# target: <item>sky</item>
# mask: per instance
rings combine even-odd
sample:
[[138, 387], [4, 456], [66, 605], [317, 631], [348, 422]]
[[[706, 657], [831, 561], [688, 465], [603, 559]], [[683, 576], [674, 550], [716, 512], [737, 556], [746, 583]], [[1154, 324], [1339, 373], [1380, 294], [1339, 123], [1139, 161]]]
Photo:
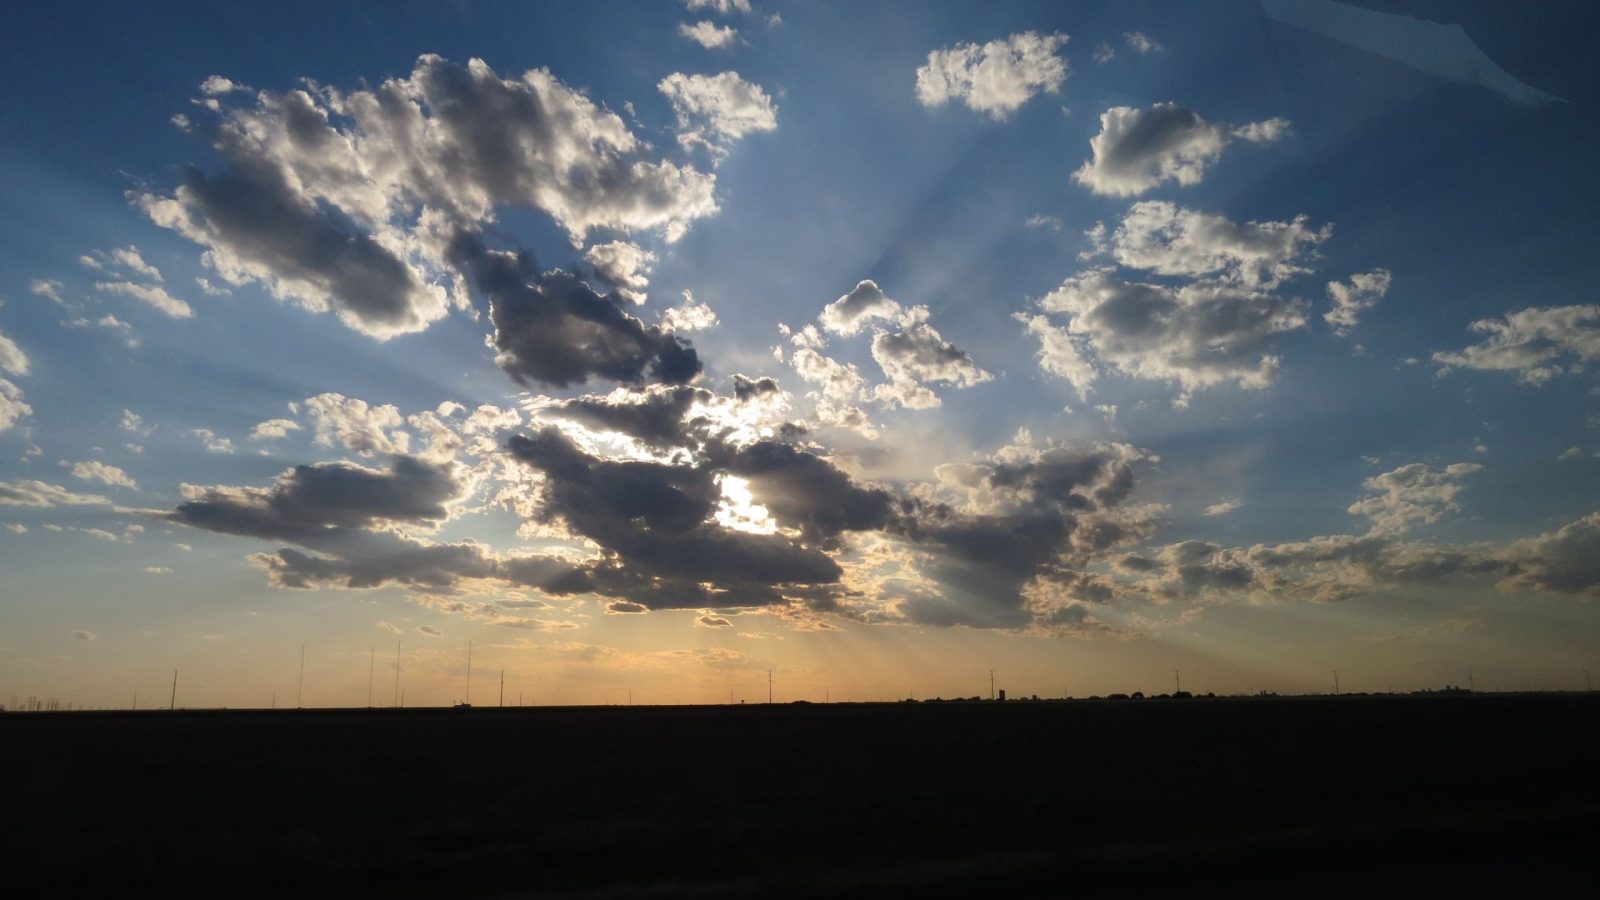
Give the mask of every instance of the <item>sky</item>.
[[1314, 692], [1408, 690], [1463, 684], [1498, 690], [1579, 688], [1600, 657], [1600, 283], [1596, 11], [1574, 2], [1524, 18], [1498, 4], [1266, 0], [1208, 3], [684, 3], [29, 4], [11, 11], [0, 49], [0, 704], [47, 697], [93, 706], [164, 705], [179, 669], [178, 706], [495, 704], [503, 672], [507, 703], [740, 702], [777, 701], [988, 695], [990, 674], [1015, 697], [1146, 691]]

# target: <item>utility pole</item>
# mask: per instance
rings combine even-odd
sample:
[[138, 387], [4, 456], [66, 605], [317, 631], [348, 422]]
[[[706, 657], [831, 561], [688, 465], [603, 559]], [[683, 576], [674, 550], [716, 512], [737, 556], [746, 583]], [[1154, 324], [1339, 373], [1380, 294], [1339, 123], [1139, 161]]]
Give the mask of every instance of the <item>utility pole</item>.
[[1174, 670], [1175, 686], [1175, 693], [1181, 693], [1181, 685], [1180, 670], [1176, 669]]
[[772, 685], [772, 670], [768, 669], [769, 695], [768, 702], [769, 706], [773, 702]]
[[995, 698], [994, 668], [989, 668], [989, 678], [991, 685], [991, 694], [990, 699], [992, 702]]
[[401, 639], [397, 638], [397, 642], [395, 660], [394, 703], [396, 708], [400, 708], [401, 702], [400, 682], [401, 660]]
[[500, 671], [499, 706], [503, 708], [504, 704], [504, 671], [503, 667]]
[[1340, 693], [1340, 687], [1337, 669], [1333, 670], [1334, 694], [1337, 695]]
[[175, 667], [171, 692], [171, 698], [169, 702], [169, 710], [175, 710], [175, 702], [176, 690], [178, 679], [178, 671]]
[[372, 708], [373, 689], [375, 672], [375, 645], [372, 645], [369, 657], [369, 689], [367, 701], [367, 708]]
[[297, 686], [297, 708], [302, 708], [303, 690], [303, 682], [305, 659], [305, 645], [302, 643], [302, 648], [299, 673], [299, 680]]
[[466, 694], [465, 701], [466, 705], [470, 706], [470, 686], [472, 670], [471, 657], [472, 659], [472, 643], [469, 639], [467, 659], [466, 686]]
[[1468, 676], [1469, 674], [1469, 691], [1475, 691], [1475, 684], [1472, 670], [1469, 669]]

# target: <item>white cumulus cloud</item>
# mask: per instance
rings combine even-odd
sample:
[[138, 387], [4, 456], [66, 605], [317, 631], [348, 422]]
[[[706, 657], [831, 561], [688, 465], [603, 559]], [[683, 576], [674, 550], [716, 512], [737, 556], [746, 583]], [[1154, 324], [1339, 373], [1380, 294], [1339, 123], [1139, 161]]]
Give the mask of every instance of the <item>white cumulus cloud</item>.
[[1068, 64], [1058, 53], [1069, 37], [1062, 33], [1043, 34], [1027, 31], [980, 45], [968, 42], [929, 52], [926, 64], [916, 70], [916, 92], [919, 102], [926, 107], [940, 106], [958, 99], [973, 110], [1001, 121], [1039, 92], [1056, 93], [1068, 74]]

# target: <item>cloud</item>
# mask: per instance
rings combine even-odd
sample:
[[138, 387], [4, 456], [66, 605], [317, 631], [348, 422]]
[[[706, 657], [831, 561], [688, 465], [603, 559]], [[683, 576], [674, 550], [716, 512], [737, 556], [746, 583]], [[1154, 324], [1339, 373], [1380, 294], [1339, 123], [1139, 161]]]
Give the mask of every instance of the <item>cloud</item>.
[[173, 318], [191, 318], [194, 314], [192, 309], [185, 301], [172, 297], [164, 288], [137, 284], [130, 282], [97, 282], [95, 286], [100, 292], [114, 293], [132, 297]]
[[777, 108], [762, 88], [744, 80], [735, 72], [726, 71], [716, 75], [672, 73], [658, 83], [658, 90], [667, 98], [676, 116], [679, 142], [686, 146], [702, 145], [715, 152], [725, 152], [728, 145], [752, 133], [774, 131], [777, 127]]
[[721, 15], [729, 15], [735, 12], [748, 14], [753, 10], [748, 0], [684, 0], [686, 8], [690, 10], [709, 9]]
[[652, 386], [641, 391], [617, 390], [606, 396], [588, 396], [567, 400], [546, 410], [547, 414], [579, 422], [592, 429], [626, 434], [648, 447], [664, 452], [691, 443], [690, 425], [686, 420], [697, 405], [708, 402], [712, 396], [707, 390], [689, 386]]
[[584, 259], [593, 266], [599, 277], [618, 288], [618, 293], [635, 304], [643, 304], [647, 298], [645, 291], [649, 284], [649, 272], [657, 260], [656, 254], [645, 250], [632, 242], [615, 241], [607, 243], [594, 245], [587, 250]]
[[929, 52], [926, 64], [916, 70], [916, 92], [919, 102], [926, 107], [940, 106], [952, 100], [960, 100], [973, 110], [987, 115], [994, 120], [1002, 120], [1039, 92], [1056, 93], [1068, 74], [1067, 62], [1057, 53], [1069, 38], [1060, 33], [1042, 35], [1031, 30], [980, 45], [971, 42]]
[[[97, 461], [86, 461], [70, 465], [70, 471], [76, 477], [83, 480], [98, 481], [109, 486], [115, 486], [134, 489], [138, 488], [135, 482], [123, 469]], [[68, 464], [63, 462], [63, 467]]]
[[397, 635], [402, 634], [402, 629], [390, 622], [385, 620], [381, 620], [374, 624], [377, 629], [381, 630], [393, 635]]
[[208, 96], [216, 96], [232, 92], [236, 90], [247, 90], [242, 86], [227, 78], [219, 75], [210, 75], [200, 85], [201, 92]]
[[203, 293], [209, 296], [224, 296], [232, 293], [229, 289], [218, 287], [206, 278], [202, 277], [195, 277], [195, 284], [201, 289]]
[[1203, 515], [1210, 517], [1224, 515], [1232, 512], [1238, 509], [1243, 505], [1241, 501], [1237, 499], [1227, 499], [1208, 506], [1203, 510]]
[[75, 639], [88, 642], [96, 640], [97, 636], [94, 632], [87, 630], [80, 629], [71, 632], [71, 636]]
[[706, 466], [606, 460], [586, 454], [555, 428], [547, 428], [527, 436], [513, 436], [508, 447], [513, 458], [546, 476], [540, 517], [557, 521], [603, 548], [603, 559], [589, 566], [572, 588], [630, 600], [652, 608], [694, 608], [767, 605], [782, 602], [781, 587], [836, 583], [841, 569], [825, 554], [776, 534], [756, 534], [723, 527], [712, 521], [721, 494], [713, 468]]
[[1035, 214], [1024, 221], [1025, 226], [1031, 229], [1047, 229], [1052, 231], [1059, 232], [1064, 228], [1064, 222], [1060, 217], [1042, 214]]
[[1233, 136], [1252, 143], [1271, 143], [1288, 137], [1292, 132], [1292, 122], [1279, 116], [1268, 119], [1236, 127], [1230, 132]]
[[153, 425], [146, 426], [142, 417], [130, 410], [124, 409], [119, 422], [119, 427], [124, 430], [132, 432], [146, 438], [155, 431], [157, 426]]
[[825, 329], [841, 335], [853, 335], [859, 333], [867, 324], [876, 319], [898, 319], [904, 311], [899, 303], [889, 298], [873, 280], [862, 280], [851, 291], [825, 306], [818, 319]]
[[566, 387], [597, 376], [625, 383], [638, 383], [647, 379], [667, 383], [691, 382], [702, 371], [699, 358], [689, 343], [656, 327], [647, 327], [576, 277], [558, 269], [536, 272], [531, 257], [486, 249], [478, 237], [463, 235], [454, 242], [450, 255], [490, 300], [490, 317], [495, 326], [496, 361], [518, 384]]
[[1323, 318], [1341, 335], [1348, 334], [1358, 323], [1361, 313], [1373, 307], [1386, 295], [1392, 280], [1390, 272], [1384, 269], [1377, 269], [1370, 272], [1351, 275], [1348, 283], [1329, 281], [1326, 288], [1332, 306]]
[[696, 301], [690, 291], [684, 290], [684, 302], [678, 306], [665, 310], [661, 315], [660, 326], [664, 332], [673, 333], [708, 329], [718, 324], [718, 317], [708, 304]]
[[200, 428], [195, 428], [188, 433], [200, 440], [208, 452], [227, 454], [234, 453], [236, 449], [230, 438], [218, 436], [212, 429]]
[[24, 351], [10, 338], [0, 331], [0, 370], [15, 376], [27, 376], [30, 372], [30, 360]]
[[60, 294], [62, 285], [59, 281], [44, 279], [32, 279], [29, 288], [31, 293], [51, 300], [59, 304], [66, 305]]
[[1107, 253], [1123, 266], [1151, 271], [1162, 275], [1190, 277], [1210, 276], [1252, 288], [1275, 288], [1288, 279], [1307, 272], [1317, 246], [1331, 237], [1332, 225], [1313, 230], [1305, 215], [1287, 221], [1233, 222], [1225, 217], [1187, 209], [1165, 201], [1143, 201], [1132, 205], [1112, 235], [1096, 240], [1098, 251]]
[[146, 574], [157, 575], [171, 574], [173, 570], [169, 567], [165, 566], [146, 566], [143, 570]]
[[410, 435], [402, 430], [406, 422], [396, 407], [388, 404], [375, 406], [357, 398], [348, 398], [340, 394], [330, 392], [307, 398], [304, 402], [306, 413], [313, 419], [316, 444], [329, 447], [338, 444], [363, 456], [378, 454], [404, 454], [409, 451]]
[[1460, 510], [1454, 499], [1462, 488], [1459, 479], [1482, 469], [1482, 465], [1466, 463], [1453, 464], [1437, 470], [1420, 463], [1414, 463], [1365, 479], [1363, 487], [1377, 495], [1356, 501], [1347, 509], [1351, 513], [1371, 519], [1373, 534], [1397, 534], [1422, 524], [1434, 524], [1444, 513]]
[[1151, 39], [1139, 31], [1125, 32], [1123, 36], [1126, 45], [1135, 52], [1142, 55], [1154, 52], [1159, 52], [1164, 49], [1159, 43]]
[[97, 505], [109, 505], [110, 501], [99, 495], [74, 493], [62, 487], [35, 480], [20, 480], [12, 482], [0, 482], [0, 505], [7, 505], [46, 508], [58, 506]]
[[1511, 543], [1505, 554], [1515, 567], [1511, 576], [1501, 583], [1501, 587], [1508, 590], [1531, 589], [1578, 595], [1590, 598], [1600, 598], [1600, 512], [1590, 514], [1555, 531]]
[[1101, 114], [1101, 132], [1090, 140], [1092, 156], [1072, 177], [1095, 193], [1116, 196], [1136, 196], [1169, 180], [1185, 186], [1201, 183], [1207, 168], [1216, 162], [1234, 134], [1256, 141], [1277, 139], [1287, 133], [1288, 123], [1280, 119], [1245, 127], [1232, 133], [1169, 101], [1146, 108], [1113, 107]]
[[[297, 422], [290, 419], [277, 418], [267, 420], [257, 424], [252, 429], [250, 436], [251, 440], [260, 441], [275, 440], [287, 437], [289, 432], [301, 430], [302, 426]], [[336, 423], [333, 429], [337, 429]]]
[[1239, 224], [1225, 217], [1183, 208], [1163, 200], [1143, 200], [1130, 207], [1108, 239], [1099, 239], [1099, 249], [1126, 267], [1182, 277], [1212, 277], [1248, 287], [1276, 288], [1284, 281], [1306, 273], [1319, 245], [1333, 235], [1333, 225], [1312, 229], [1305, 215], [1286, 221], [1248, 221]]
[[[1470, 326], [1471, 330], [1488, 336], [1484, 341], [1453, 352], [1435, 352], [1431, 358], [1441, 367], [1493, 371], [1516, 372], [1523, 383], [1539, 385], [1566, 371], [1560, 363], [1565, 358], [1575, 358], [1581, 364], [1600, 359], [1600, 305], [1575, 305], [1560, 307], [1535, 307], [1508, 313], [1501, 318], [1475, 321]], [[1566, 368], [1576, 371], [1576, 365]]]
[[443, 632], [429, 625], [418, 625], [414, 631], [426, 637], [435, 638], [443, 637]]
[[697, 627], [710, 628], [717, 628], [732, 627], [733, 623], [725, 617], [706, 614], [697, 617], [695, 623]]
[[945, 339], [927, 322], [920, 321], [906, 329], [892, 332], [881, 331], [875, 334], [871, 346], [871, 354], [891, 383], [875, 387], [874, 397], [888, 403], [911, 409], [924, 409], [940, 405], [939, 399], [926, 385], [940, 381], [958, 388], [970, 387], [992, 379], [991, 375], [977, 367], [968, 354]]
[[707, 49], [713, 49], [730, 46], [738, 42], [738, 31], [730, 26], [718, 26], [706, 19], [693, 24], [680, 23], [677, 30], [679, 35], [696, 43]]
[[364, 529], [387, 523], [434, 524], [448, 517], [447, 504], [462, 492], [453, 464], [436, 465], [408, 456], [396, 456], [387, 469], [371, 469], [344, 462], [299, 465], [280, 474], [270, 488], [201, 487], [184, 485], [185, 501], [163, 519], [215, 532], [275, 540], [299, 541], [332, 535], [339, 530]]
[[1037, 303], [1045, 312], [1065, 317], [1064, 328], [1021, 315], [1029, 330], [1042, 339], [1040, 358], [1047, 371], [1068, 378], [1083, 396], [1097, 378], [1091, 360], [1130, 377], [1178, 383], [1186, 395], [1194, 390], [1232, 383], [1242, 388], [1261, 389], [1273, 382], [1281, 362], [1271, 349], [1275, 335], [1305, 327], [1307, 305], [1302, 301], [1218, 283], [1199, 282], [1176, 288], [1124, 280], [1108, 269], [1094, 269], [1069, 278]]
[[422, 329], [468, 299], [445, 260], [456, 235], [492, 222], [501, 207], [526, 207], [545, 211], [578, 243], [593, 229], [660, 230], [669, 242], [681, 236], [693, 220], [716, 213], [714, 176], [649, 157], [650, 150], [619, 117], [539, 68], [505, 80], [477, 58], [462, 66], [428, 54], [419, 58], [409, 77], [348, 93], [334, 88], [253, 93], [245, 107], [221, 107], [216, 145], [228, 165], [217, 174], [192, 171], [172, 195], [140, 194], [135, 199], [154, 221], [206, 247], [206, 262], [233, 285], [260, 281], [276, 296], [316, 311], [333, 311], [349, 326], [381, 339]]
[[280, 589], [313, 590], [328, 585], [354, 590], [373, 589], [389, 584], [399, 584], [419, 591], [450, 592], [463, 579], [479, 580], [500, 577], [499, 561], [491, 557], [482, 545], [470, 541], [435, 544], [401, 538], [389, 533], [336, 531], [323, 536], [303, 539], [317, 548], [313, 554], [290, 548], [252, 555], [249, 560], [267, 572], [269, 584]]
[[1021, 629], [1036, 621], [1046, 628], [1076, 596], [1087, 595], [1084, 565], [1150, 533], [1153, 522], [1148, 514], [1124, 507], [1134, 485], [1134, 468], [1149, 459], [1148, 455], [1126, 444], [1098, 444], [1085, 447], [1015, 444], [977, 462], [939, 467], [940, 482], [966, 495], [964, 505], [926, 504], [894, 525], [898, 532], [928, 557], [922, 571], [934, 584], [920, 588], [902, 588], [892, 610], [905, 620], [922, 624]]
[[1080, 343], [1088, 344], [1081, 332], [1076, 336], [1072, 330], [1054, 325], [1047, 316], [1017, 313], [1012, 317], [1022, 323], [1028, 333], [1035, 337], [1041, 345], [1036, 358], [1045, 373], [1064, 379], [1072, 385], [1081, 399], [1086, 400], [1090, 389], [1098, 377], [1098, 372], [1090, 357], [1089, 347], [1080, 348]]
[[209, 175], [194, 169], [170, 199], [147, 194], [137, 200], [151, 220], [208, 248], [204, 260], [233, 286], [259, 281], [278, 299], [294, 301], [311, 312], [335, 312], [346, 325], [380, 339], [423, 329], [447, 310], [444, 291], [382, 242], [341, 221], [311, 198], [297, 195], [281, 174], [259, 165], [250, 170]]
[[161, 282], [165, 280], [157, 268], [145, 261], [137, 247], [131, 246], [112, 250], [110, 255], [114, 262], [143, 277], [156, 282]]
[[1115, 58], [1116, 52], [1114, 47], [1107, 42], [1101, 41], [1095, 48], [1092, 54], [1092, 60], [1098, 64], [1104, 64], [1109, 62]]

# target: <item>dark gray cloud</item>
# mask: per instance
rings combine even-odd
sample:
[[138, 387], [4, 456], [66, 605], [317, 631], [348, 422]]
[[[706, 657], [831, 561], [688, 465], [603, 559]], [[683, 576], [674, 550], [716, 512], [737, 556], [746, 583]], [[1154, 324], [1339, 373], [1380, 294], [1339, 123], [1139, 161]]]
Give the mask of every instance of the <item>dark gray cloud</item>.
[[746, 402], [763, 397], [782, 393], [781, 389], [776, 380], [770, 377], [765, 376], [753, 379], [741, 374], [734, 374], [734, 397], [741, 402]]
[[425, 524], [441, 521], [448, 516], [447, 504], [463, 491], [452, 464], [436, 464], [407, 456], [396, 456], [387, 470], [371, 469], [344, 462], [321, 463], [297, 466], [279, 475], [272, 488], [185, 488], [189, 499], [164, 517], [172, 521], [216, 532], [300, 543], [350, 529], [364, 529], [386, 522]]
[[941, 469], [941, 479], [967, 490], [973, 501], [967, 510], [925, 501], [890, 527], [916, 547], [932, 554], [924, 572], [941, 586], [939, 594], [924, 592], [903, 601], [898, 610], [910, 621], [926, 624], [1011, 628], [1026, 627], [1035, 617], [1025, 591], [1038, 578], [1068, 589], [1089, 561], [1148, 533], [1150, 523], [1134, 518], [1118, 519], [1117, 512], [1134, 488], [1134, 468], [1147, 457], [1128, 445], [1104, 444], [1085, 448], [1054, 447], [1026, 454], [1008, 453], [1001, 458]]
[[537, 271], [530, 256], [486, 249], [479, 235], [463, 232], [453, 240], [448, 256], [489, 300], [498, 363], [518, 384], [566, 387], [597, 377], [632, 384], [647, 380], [677, 385], [693, 380], [701, 371], [700, 359], [687, 341], [640, 322], [576, 276], [558, 269]]
[[193, 168], [171, 199], [144, 194], [138, 201], [152, 220], [208, 247], [208, 262], [233, 284], [253, 279], [266, 283], [274, 294], [316, 311], [334, 311], [351, 327], [380, 338], [421, 330], [447, 310], [445, 290], [427, 282], [427, 276], [349, 219], [296, 193], [277, 171], [267, 166], [244, 164], [212, 175]]
[[588, 455], [557, 429], [547, 428], [531, 435], [512, 437], [508, 448], [512, 457], [545, 474], [541, 517], [556, 521], [601, 546], [606, 560], [586, 571], [587, 589], [614, 596], [622, 595], [653, 608], [762, 605], [781, 601], [780, 586], [829, 584], [838, 581], [842, 569], [823, 551], [778, 535], [737, 531], [712, 521], [721, 493], [716, 481], [716, 468], [706, 464], [674, 465], [641, 461], [610, 461]]
[[358, 546], [345, 545], [345, 555], [314, 555], [290, 548], [282, 548], [274, 554], [257, 554], [250, 558], [268, 571], [269, 579], [274, 586], [293, 589], [311, 589], [324, 585], [336, 585], [353, 589], [375, 588], [391, 583], [438, 591], [450, 591], [462, 578], [488, 578], [498, 575], [498, 567], [479, 545], [468, 543], [427, 545], [390, 536], [373, 535], [362, 540]]
[[[316, 310], [334, 310], [349, 326], [381, 338], [421, 330], [467, 299], [443, 259], [452, 233], [492, 222], [503, 206], [542, 209], [580, 245], [592, 229], [659, 230], [669, 243], [682, 235], [694, 220], [716, 213], [715, 176], [661, 160], [617, 116], [541, 68], [503, 79], [480, 59], [461, 66], [434, 55], [419, 56], [409, 77], [352, 92], [316, 85], [298, 90], [225, 92], [203, 103], [221, 117], [210, 133], [227, 166], [218, 174], [191, 173], [171, 195], [144, 193], [135, 198], [152, 220], [206, 247], [205, 261], [233, 284], [259, 280], [277, 296]], [[640, 266], [605, 266], [636, 299]]]
[[887, 490], [858, 486], [849, 476], [821, 457], [786, 443], [766, 439], [738, 449], [714, 448], [710, 457], [728, 472], [746, 479], [755, 498], [782, 525], [799, 530], [805, 540], [832, 549], [837, 547], [839, 535], [847, 531], [877, 531], [887, 526], [901, 505]]
[[594, 429], [621, 432], [654, 449], [661, 450], [684, 446], [690, 442], [691, 423], [687, 421], [690, 411], [697, 402], [704, 403], [713, 398], [711, 392], [692, 386], [657, 387], [623, 396], [587, 396], [566, 401], [546, 411], [550, 415], [571, 419]]
[[1555, 531], [1512, 543], [1503, 555], [1514, 568], [1514, 573], [1501, 586], [1512, 589], [1536, 589], [1600, 599], [1600, 511], [1570, 523]]

